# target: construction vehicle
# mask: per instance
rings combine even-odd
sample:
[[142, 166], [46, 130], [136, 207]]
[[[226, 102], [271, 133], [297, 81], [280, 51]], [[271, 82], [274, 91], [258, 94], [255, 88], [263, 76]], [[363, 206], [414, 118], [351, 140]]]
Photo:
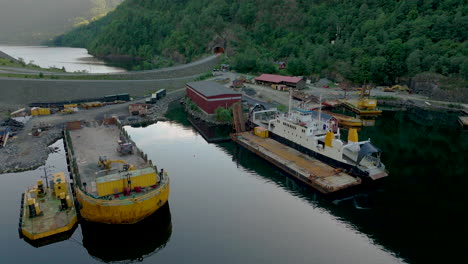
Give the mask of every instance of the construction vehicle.
[[135, 170], [135, 167], [132, 165], [123, 160], [108, 160], [106, 156], [101, 156], [99, 157], [98, 166], [101, 168], [106, 170], [110, 170], [112, 167], [112, 163], [119, 163], [123, 164], [123, 170], [126, 171], [130, 171]]
[[403, 91], [410, 92], [410, 90], [407, 85], [395, 85], [391, 87], [387, 87], [383, 88], [383, 92], [388, 92]]

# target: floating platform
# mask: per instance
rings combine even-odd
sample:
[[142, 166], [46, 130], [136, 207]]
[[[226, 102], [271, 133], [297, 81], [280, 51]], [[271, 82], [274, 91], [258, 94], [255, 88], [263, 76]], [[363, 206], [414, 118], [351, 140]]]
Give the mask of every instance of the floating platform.
[[468, 130], [468, 116], [460, 116], [459, 115], [458, 120], [464, 130]]
[[[21, 206], [20, 229], [20, 234], [32, 241], [41, 240], [70, 231], [74, 228], [78, 220], [72, 190], [70, 186], [65, 179], [64, 172], [54, 174], [53, 187], [49, 188], [42, 187], [43, 193], [40, 192], [39, 184], [28, 189], [22, 196]], [[63, 197], [59, 197], [62, 193]]]
[[361, 184], [361, 180], [321, 162], [296, 150], [269, 138], [262, 138], [255, 135], [250, 132], [244, 132], [231, 135], [232, 140], [275, 165], [285, 171], [292, 176], [324, 194], [331, 193]]
[[345, 108], [350, 110], [351, 111], [360, 115], [378, 115], [382, 114], [382, 110], [376, 109], [372, 110], [368, 110], [360, 109], [357, 107], [357, 100], [348, 100], [344, 101], [341, 101], [342, 104]]

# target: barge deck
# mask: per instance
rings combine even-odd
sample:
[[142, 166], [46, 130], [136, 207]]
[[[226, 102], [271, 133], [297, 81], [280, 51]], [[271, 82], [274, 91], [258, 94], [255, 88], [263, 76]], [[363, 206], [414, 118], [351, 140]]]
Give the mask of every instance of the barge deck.
[[255, 135], [250, 132], [243, 132], [230, 135], [232, 140], [242, 146], [270, 162], [294, 177], [324, 194], [331, 193], [361, 184], [361, 180], [321, 162], [296, 150], [269, 138], [263, 138]]
[[[42, 181], [37, 185], [29, 189], [22, 195], [20, 223], [20, 236], [22, 235], [31, 241], [42, 240], [72, 230], [75, 226], [78, 220], [77, 212], [74, 203], [74, 198], [72, 190], [70, 186], [66, 180], [63, 172], [54, 174], [54, 180], [50, 182], [55, 186], [47, 189], [42, 185]], [[40, 190], [43, 190], [42, 195]]]
[[77, 200], [80, 204], [80, 215], [87, 221], [111, 224], [134, 224], [149, 216], [167, 203], [170, 190], [169, 178], [166, 171], [158, 172], [157, 168], [144, 152], [138, 148], [116, 118], [109, 118], [102, 122], [96, 121], [82, 122], [65, 131], [68, 160], [72, 175], [75, 179], [75, 188]]

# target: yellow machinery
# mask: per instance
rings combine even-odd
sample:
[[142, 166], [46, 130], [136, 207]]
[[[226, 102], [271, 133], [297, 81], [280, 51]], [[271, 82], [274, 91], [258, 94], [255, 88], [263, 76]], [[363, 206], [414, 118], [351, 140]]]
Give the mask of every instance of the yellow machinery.
[[408, 87], [409, 86], [403, 85], [395, 85], [390, 88], [391, 87], [386, 87], [382, 90], [385, 92], [388, 92], [403, 91], [409, 92], [410, 91]]
[[124, 164], [123, 169], [127, 171], [131, 171], [136, 169], [135, 168], [134, 166], [129, 164], [123, 160], [108, 160], [106, 156], [100, 156], [98, 163], [98, 166], [106, 170], [110, 170], [112, 167], [112, 163], [120, 163]]
[[75, 112], [73, 108], [66, 108], [60, 111], [62, 112], [60, 113], [65, 114], [73, 114]]
[[360, 97], [357, 102], [357, 107], [358, 109], [369, 110], [375, 110], [377, 106], [377, 100], [375, 99], [369, 99], [371, 88], [372, 87], [363, 87], [360, 93]]
[[53, 173], [54, 191], [55, 195], [58, 199], [61, 193], [63, 193], [66, 195], [68, 191], [67, 188], [67, 184], [65, 180], [65, 174], [62, 172], [54, 174]]
[[103, 105], [103, 103], [99, 102], [87, 102], [89, 103], [85, 103], [81, 104], [81, 107], [85, 109], [97, 107], [102, 107]]

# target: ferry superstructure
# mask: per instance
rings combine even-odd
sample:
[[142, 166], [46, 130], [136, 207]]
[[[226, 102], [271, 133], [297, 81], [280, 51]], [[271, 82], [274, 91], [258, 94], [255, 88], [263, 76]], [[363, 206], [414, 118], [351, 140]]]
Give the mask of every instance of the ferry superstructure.
[[358, 141], [357, 130], [350, 128], [347, 142], [341, 140], [341, 136], [336, 119], [320, 112], [311, 111], [291, 110], [286, 113], [282, 113], [274, 109], [261, 111], [253, 112], [251, 121], [257, 126], [261, 126], [267, 128], [272, 138], [335, 167], [342, 168], [346, 170], [353, 175], [374, 180], [388, 176], [385, 166], [380, 159], [381, 151], [371, 143], [370, 139], [363, 141]]

